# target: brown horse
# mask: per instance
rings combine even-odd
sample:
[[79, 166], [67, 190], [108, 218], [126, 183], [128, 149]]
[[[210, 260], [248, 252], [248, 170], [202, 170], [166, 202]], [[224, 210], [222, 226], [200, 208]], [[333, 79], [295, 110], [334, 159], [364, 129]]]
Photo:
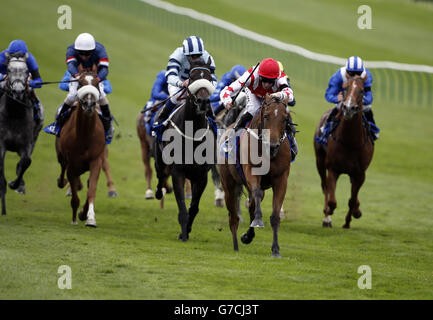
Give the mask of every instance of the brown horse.
[[71, 186], [72, 196], [71, 202], [72, 212], [72, 223], [77, 225], [76, 216], [80, 201], [77, 193], [80, 185], [80, 176], [87, 171], [90, 171], [88, 182], [88, 189], [86, 202], [78, 217], [83, 221], [87, 219], [86, 226], [96, 227], [94, 204], [97, 184], [104, 157], [105, 145], [105, 137], [103, 125], [96, 111], [96, 101], [99, 100], [99, 93], [97, 75], [94, 71], [86, 71], [81, 73], [79, 78], [78, 101], [70, 116], [62, 128], [60, 137], [56, 138], [56, 149], [58, 161], [61, 166], [61, 172], [58, 181], [58, 187], [62, 188], [66, 185], [65, 172], [68, 180]]
[[[321, 179], [321, 185], [325, 197], [323, 227], [332, 227], [332, 222], [330, 217], [333, 213], [337, 205], [335, 195], [336, 183], [340, 174], [349, 174], [351, 183], [351, 196], [349, 200], [349, 210], [347, 214], [343, 228], [350, 228], [351, 217], [360, 218], [362, 214], [359, 208], [360, 204], [358, 197], [358, 193], [365, 179], [365, 172], [369, 165], [373, 155], [374, 149], [374, 145], [368, 133], [368, 129], [364, 124], [362, 117], [363, 103], [362, 105], [365, 79], [357, 76], [349, 79], [347, 83], [343, 86], [344, 91], [343, 100], [340, 110], [336, 117], [340, 122], [335, 131], [331, 133], [328, 139], [327, 147], [314, 141], [317, 168]], [[315, 132], [315, 136], [319, 136], [321, 127], [331, 111], [329, 109], [322, 117], [318, 126]]]
[[[254, 227], [264, 227], [262, 219], [261, 201], [264, 197], [264, 190], [272, 188], [273, 192], [273, 203], [270, 221], [273, 231], [272, 256], [279, 257], [278, 231], [280, 222], [280, 211], [285, 196], [290, 169], [291, 157], [289, 141], [286, 136], [285, 129], [290, 116], [286, 109], [288, 105], [283, 101], [274, 99], [267, 95], [260, 109], [260, 114], [254, 117], [249, 127], [240, 137], [239, 151], [244, 180], [240, 176], [235, 164], [230, 164], [223, 154], [218, 153], [218, 160], [221, 179], [225, 194], [225, 200], [229, 213], [229, 223], [233, 239], [234, 250], [238, 251], [237, 229], [239, 224], [238, 209], [238, 196], [243, 184], [247, 187], [249, 194], [249, 209], [251, 225], [246, 233], [240, 238], [244, 244], [250, 244], [255, 235]], [[268, 148], [269, 169], [267, 173], [254, 175], [257, 161], [253, 161], [252, 144], [254, 140], [264, 155]], [[269, 142], [263, 141], [263, 129], [269, 132]], [[230, 130], [221, 136], [220, 141], [224, 141]], [[258, 128], [259, 134], [255, 133]]]

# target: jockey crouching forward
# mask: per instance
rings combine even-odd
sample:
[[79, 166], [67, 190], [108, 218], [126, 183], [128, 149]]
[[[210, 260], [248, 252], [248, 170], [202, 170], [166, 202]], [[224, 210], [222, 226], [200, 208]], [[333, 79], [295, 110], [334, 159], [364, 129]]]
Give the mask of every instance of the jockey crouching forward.
[[[243, 75], [230, 85], [225, 88], [221, 93], [221, 99], [228, 110], [233, 107], [232, 97], [234, 97], [244, 84], [250, 90], [246, 90], [247, 96], [247, 101], [246, 110], [239, 119], [234, 128], [235, 131], [244, 128], [247, 123], [253, 119], [254, 115], [258, 112], [267, 93], [272, 97], [283, 100], [286, 103], [290, 104], [294, 102], [294, 94], [288, 82], [285, 74], [281, 72], [277, 61], [271, 58], [267, 58], [262, 61], [257, 70], [253, 71], [253, 67], [246, 71]], [[298, 151], [296, 139], [294, 135], [296, 131], [291, 119], [287, 126], [286, 131], [291, 143], [291, 149], [292, 161], [296, 156]]]
[[[182, 47], [178, 47], [170, 56], [165, 75], [167, 79], [168, 87], [170, 98], [165, 105], [154, 123], [154, 127], [164, 122], [168, 117], [173, 109], [182, 103], [186, 96], [186, 88], [188, 88], [190, 67], [191, 63], [199, 59], [207, 62], [210, 57], [211, 63], [210, 69], [212, 76], [212, 83], [215, 87], [217, 83], [217, 78], [215, 74], [215, 63], [213, 57], [205, 50], [203, 40], [196, 36], [190, 36], [183, 41]], [[207, 116], [214, 118], [213, 112], [209, 108]], [[181, 89], [185, 87], [185, 91]]]
[[162, 70], [157, 74], [156, 79], [152, 87], [151, 93], [151, 97], [145, 105], [143, 110], [147, 110], [144, 113], [144, 120], [146, 127], [147, 132], [150, 133], [152, 119], [153, 119], [157, 111], [152, 108], [159, 101], [165, 101], [168, 97], [168, 87], [167, 80], [165, 76], [166, 71]]
[[[7, 65], [8, 59], [10, 55], [16, 55], [20, 56], [25, 57], [29, 74], [32, 80], [29, 81], [30, 93], [31, 99], [33, 104], [34, 112], [34, 119], [37, 126], [41, 125], [44, 117], [43, 107], [33, 88], [42, 88], [42, 80], [39, 72], [39, 68], [36, 60], [32, 54], [28, 50], [26, 43], [22, 40], [14, 40], [9, 44], [8, 48], [0, 53], [0, 88], [4, 90], [4, 84], [3, 80], [7, 79], [6, 78], [7, 70]], [[4, 91], [0, 90], [0, 98], [2, 95]]]
[[373, 99], [371, 88], [373, 79], [369, 70], [365, 68], [362, 59], [356, 56], [351, 56], [347, 61], [345, 66], [340, 68], [336, 73], [332, 75], [329, 81], [328, 87], [325, 93], [325, 98], [328, 102], [336, 104], [325, 122], [321, 128], [321, 132], [325, 135], [321, 139], [322, 141], [326, 141], [326, 137], [334, 130], [337, 124], [335, 121], [335, 117], [340, 109], [343, 98], [343, 84], [347, 82], [349, 78], [357, 75], [362, 78], [366, 77], [364, 85], [363, 112], [367, 120], [374, 125], [376, 131], [373, 131], [373, 138], [377, 140], [379, 136], [378, 131], [380, 130], [376, 127], [371, 106]]
[[[76, 39], [73, 45], [71, 45], [67, 48], [66, 57], [66, 62], [69, 73], [76, 79], [79, 75], [78, 67], [80, 64], [84, 68], [91, 68], [96, 64], [99, 83], [99, 90], [100, 94], [99, 99], [97, 102], [101, 109], [102, 115], [101, 119], [103, 124], [107, 141], [111, 141], [113, 135], [112, 116], [109, 107], [109, 103], [104, 91], [103, 80], [105, 80], [108, 74], [108, 69], [109, 63], [106, 51], [103, 45], [95, 41], [93, 36], [88, 33], [81, 33]], [[65, 123], [68, 116], [67, 112], [77, 99], [78, 82], [71, 82], [69, 86], [69, 92], [65, 100], [56, 123], [61, 126]]]

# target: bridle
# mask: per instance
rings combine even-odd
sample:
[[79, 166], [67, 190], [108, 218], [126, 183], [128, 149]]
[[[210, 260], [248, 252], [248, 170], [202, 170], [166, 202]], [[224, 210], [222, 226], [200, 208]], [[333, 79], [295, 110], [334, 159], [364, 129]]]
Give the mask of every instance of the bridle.
[[[349, 93], [346, 86], [343, 90], [345, 93], [345, 98], [342, 102], [341, 105], [344, 117], [346, 114], [346, 112], [348, 112], [350, 116], [349, 118], [353, 117], [356, 114], [362, 112], [362, 101], [364, 93], [364, 89], [361, 90], [357, 101], [356, 99], [356, 104], [352, 105], [349, 105], [349, 107], [344, 103]], [[351, 80], [355, 82], [363, 82], [362, 78], [352, 78]], [[349, 96], [349, 101], [347, 102], [351, 103], [352, 102], [352, 98], [353, 97]], [[352, 90], [353, 92], [353, 88], [351, 86]]]

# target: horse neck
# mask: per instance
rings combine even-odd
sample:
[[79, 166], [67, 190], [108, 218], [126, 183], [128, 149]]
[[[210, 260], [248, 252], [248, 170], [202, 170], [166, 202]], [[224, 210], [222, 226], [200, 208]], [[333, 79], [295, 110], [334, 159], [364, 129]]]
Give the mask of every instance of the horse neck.
[[193, 103], [187, 100], [186, 102], [184, 116], [184, 121], [192, 121], [194, 125], [194, 131], [196, 131], [196, 129], [205, 128], [207, 124], [206, 119], [206, 115], [205, 113], [201, 114], [197, 114], [195, 111], [195, 107]]
[[86, 142], [89, 141], [89, 138], [92, 134], [94, 132], [97, 118], [97, 114], [95, 109], [91, 115], [86, 115], [80, 104], [77, 107], [76, 115], [75, 118], [75, 122], [76, 134], [80, 141]]
[[337, 128], [335, 136], [340, 140], [349, 145], [357, 145], [361, 144], [365, 141], [366, 137], [365, 131], [363, 125], [362, 116], [362, 112], [359, 112], [352, 117], [353, 118], [346, 120], [342, 115], [341, 124]]
[[14, 118], [24, 118], [31, 110], [32, 112], [31, 104], [31, 100], [28, 94], [26, 93], [22, 101], [16, 99], [11, 97], [9, 94], [5, 92], [4, 97], [5, 109], [9, 117]]

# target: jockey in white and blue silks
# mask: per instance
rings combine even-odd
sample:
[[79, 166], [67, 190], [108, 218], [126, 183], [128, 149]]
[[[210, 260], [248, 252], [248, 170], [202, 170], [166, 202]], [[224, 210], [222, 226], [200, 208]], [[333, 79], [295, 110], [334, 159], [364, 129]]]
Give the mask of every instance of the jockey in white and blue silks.
[[[88, 33], [81, 33], [76, 39], [74, 43], [67, 48], [66, 55], [66, 60], [67, 68], [72, 77], [76, 78], [79, 76], [78, 67], [80, 64], [85, 68], [92, 68], [95, 64], [97, 67], [97, 75], [99, 82], [99, 90], [100, 96], [97, 102], [101, 109], [102, 115], [101, 119], [104, 126], [107, 141], [111, 141], [113, 133], [113, 129], [111, 124], [112, 120], [112, 116], [109, 107], [109, 103], [104, 90], [103, 82], [106, 78], [108, 74], [109, 59], [104, 46], [98, 42], [96, 42], [93, 36]], [[69, 92], [65, 100], [58, 118], [57, 123], [62, 125], [66, 121], [67, 112], [77, 99], [78, 82], [71, 82], [69, 85]]]
[[163, 101], [167, 99], [169, 95], [168, 89], [168, 85], [167, 80], [165, 75], [166, 71], [162, 69], [157, 75], [151, 91], [151, 97], [143, 108], [148, 111], [145, 112], [144, 120], [147, 132], [151, 134], [150, 130], [152, 121], [156, 113], [156, 110], [152, 110], [152, 106], [159, 101]]
[[[322, 126], [321, 131], [325, 133], [332, 131], [334, 123], [334, 119], [341, 105], [341, 101], [343, 100], [343, 84], [347, 82], [349, 77], [357, 75], [363, 77], [367, 76], [364, 86], [363, 109], [364, 114], [368, 121], [375, 124], [371, 107], [373, 99], [371, 88], [373, 79], [369, 70], [365, 68], [361, 57], [353, 56], [348, 58], [345, 66], [340, 68], [336, 73], [332, 75], [329, 81], [328, 87], [325, 93], [325, 97], [328, 102], [336, 104], [324, 125]], [[324, 132], [326, 127], [328, 127], [328, 132]], [[378, 139], [378, 134], [374, 137]]]
[[186, 91], [180, 89], [188, 87], [189, 79], [189, 75], [191, 62], [201, 59], [206, 63], [210, 57], [211, 62], [210, 69], [212, 76], [212, 83], [215, 87], [217, 83], [217, 78], [215, 74], [215, 63], [213, 58], [205, 49], [202, 39], [196, 36], [190, 36], [183, 41], [182, 47], [177, 47], [170, 56], [165, 75], [167, 79], [168, 87], [168, 91], [171, 98], [167, 102], [165, 106], [164, 106], [154, 124], [155, 126], [159, 123], [163, 123], [175, 106], [180, 105], [186, 97]]
[[[29, 81], [29, 87], [30, 85], [34, 109], [35, 109], [34, 115], [35, 121], [39, 123], [43, 120], [43, 107], [35, 93], [33, 89], [42, 87], [42, 80], [39, 72], [39, 68], [36, 60], [27, 47], [26, 43], [22, 40], [12, 40], [9, 45], [8, 48], [0, 53], [0, 88], [3, 89], [4, 87], [4, 81], [7, 74], [7, 68], [8, 56], [12, 54], [21, 55], [26, 58], [27, 67], [32, 80]], [[4, 91], [0, 91], [0, 98], [3, 92]]]
[[218, 82], [216, 87], [214, 93], [210, 96], [211, 106], [215, 115], [216, 115], [220, 112], [225, 109], [224, 105], [220, 98], [220, 94], [223, 89], [228, 86], [235, 81], [241, 76], [245, 73], [246, 69], [243, 65], [234, 65], [231, 70], [223, 75]]

